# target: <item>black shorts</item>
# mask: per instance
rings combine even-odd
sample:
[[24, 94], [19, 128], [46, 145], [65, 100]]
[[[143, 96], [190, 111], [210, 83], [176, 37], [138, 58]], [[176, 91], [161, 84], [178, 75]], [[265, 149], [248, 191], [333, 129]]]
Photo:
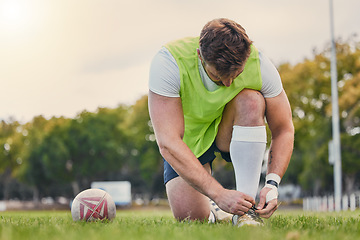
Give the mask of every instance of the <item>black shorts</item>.
[[[207, 151], [197, 159], [204, 165], [209, 162], [212, 167], [212, 163], [215, 158], [216, 158], [215, 153], [216, 152], [220, 153], [223, 159], [227, 161], [227, 162], [231, 162], [230, 153], [228, 152], [224, 152], [220, 151], [216, 145], [215, 140], [213, 143]], [[165, 184], [172, 179], [178, 176], [179, 176], [176, 172], [167, 161], [163, 158], [164, 166], [164, 184]]]

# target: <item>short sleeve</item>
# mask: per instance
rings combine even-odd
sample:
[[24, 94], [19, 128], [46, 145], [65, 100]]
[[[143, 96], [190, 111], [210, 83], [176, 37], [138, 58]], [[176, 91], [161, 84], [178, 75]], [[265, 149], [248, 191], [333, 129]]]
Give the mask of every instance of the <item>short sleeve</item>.
[[264, 97], [266, 98], [270, 98], [278, 96], [281, 92], [282, 92], [283, 88], [281, 80], [279, 73], [274, 65], [265, 55], [260, 52], [259, 53], [260, 63], [260, 67], [262, 79], [262, 86], [261, 91]]
[[175, 59], [167, 49], [164, 46], [154, 57], [151, 64], [149, 78], [149, 89], [153, 92], [160, 95], [168, 97], [180, 97], [180, 75], [178, 66]]

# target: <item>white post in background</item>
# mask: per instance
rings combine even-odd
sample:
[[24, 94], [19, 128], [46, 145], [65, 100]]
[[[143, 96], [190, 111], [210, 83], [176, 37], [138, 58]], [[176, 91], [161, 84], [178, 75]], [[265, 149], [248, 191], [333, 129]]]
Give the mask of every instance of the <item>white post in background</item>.
[[303, 210], [305, 211], [309, 211], [310, 209], [310, 207], [309, 198], [304, 198], [303, 201]]
[[333, 212], [334, 210], [334, 200], [333, 196], [329, 196], [328, 200], [329, 212]]
[[333, 4], [333, 0], [329, 0], [330, 2], [330, 18], [331, 40], [331, 85], [332, 107], [332, 123], [333, 149], [334, 157], [333, 155], [334, 161], [334, 182], [335, 210], [340, 212], [341, 208], [342, 183], [341, 151], [340, 140], [340, 132], [339, 111], [338, 100], [337, 73], [336, 50], [336, 46], [334, 38]]
[[316, 200], [316, 211], [321, 211], [322, 198], [321, 197], [317, 197]]
[[350, 209], [351, 211], [355, 211], [356, 207], [356, 197], [354, 193], [350, 195]]
[[327, 196], [323, 196], [322, 198], [321, 205], [321, 210], [319, 211], [324, 211], [324, 212], [328, 211], [328, 198]]
[[348, 202], [349, 200], [347, 195], [344, 195], [342, 199], [342, 209], [345, 211], [349, 210], [348, 209]]

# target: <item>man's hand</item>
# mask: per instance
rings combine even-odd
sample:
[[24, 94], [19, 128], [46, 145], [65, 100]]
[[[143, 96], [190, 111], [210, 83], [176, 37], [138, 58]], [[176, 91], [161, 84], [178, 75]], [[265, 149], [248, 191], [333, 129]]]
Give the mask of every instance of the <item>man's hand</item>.
[[215, 198], [214, 200], [221, 209], [229, 213], [237, 215], [242, 215], [246, 213], [255, 203], [255, 200], [250, 196], [241, 192], [233, 190], [224, 189], [218, 196], [216, 200]]
[[271, 217], [273, 213], [277, 210], [278, 204], [277, 198], [275, 198], [267, 202], [266, 201], [267, 194], [273, 189], [268, 187], [264, 187], [260, 192], [260, 201], [257, 207], [256, 213], [257, 213], [261, 216], [259, 217], [267, 218]]

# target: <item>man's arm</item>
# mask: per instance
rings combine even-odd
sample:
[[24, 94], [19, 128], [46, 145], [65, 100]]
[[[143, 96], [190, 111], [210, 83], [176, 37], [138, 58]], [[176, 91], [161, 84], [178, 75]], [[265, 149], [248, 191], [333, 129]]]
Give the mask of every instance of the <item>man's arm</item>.
[[[294, 135], [294, 128], [292, 120], [292, 115], [290, 105], [287, 96], [283, 90], [277, 97], [271, 98], [266, 98], [266, 119], [272, 134], [272, 138], [269, 156], [267, 174], [274, 173], [278, 175], [282, 178], [286, 171], [289, 164], [293, 149]], [[266, 200], [266, 194], [272, 189], [268, 188], [263, 188], [260, 193], [260, 200], [258, 208], [262, 210], [257, 211], [261, 216], [266, 218], [270, 217], [277, 208], [277, 199], [270, 201], [267, 206], [265, 206]]]
[[242, 215], [255, 203], [251, 197], [238, 191], [224, 189], [204, 168], [192, 152], [182, 140], [184, 132], [184, 120], [182, 107], [180, 98], [165, 97], [149, 91], [149, 110], [157, 141], [160, 151], [162, 155], [183, 179], [197, 190], [213, 200], [225, 211], [235, 214]]

